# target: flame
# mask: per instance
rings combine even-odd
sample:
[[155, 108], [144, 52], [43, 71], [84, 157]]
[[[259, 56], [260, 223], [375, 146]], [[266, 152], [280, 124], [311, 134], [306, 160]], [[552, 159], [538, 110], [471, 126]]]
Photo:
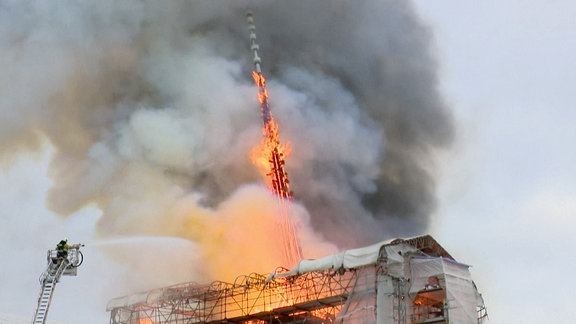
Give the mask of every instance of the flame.
[[250, 152], [250, 157], [254, 165], [263, 171], [268, 180], [269, 187], [278, 195], [287, 198], [291, 198], [292, 194], [289, 188], [289, 182], [287, 173], [284, 169], [285, 159], [291, 152], [291, 147], [289, 143], [283, 144], [280, 141], [278, 124], [274, 119], [270, 111], [268, 92], [266, 88], [266, 78], [260, 73], [253, 71], [252, 75], [259, 90], [257, 98], [261, 106], [261, 112], [264, 125], [262, 130], [263, 138], [261, 142]]
[[154, 324], [154, 322], [149, 318], [143, 318], [138, 320], [138, 324]]
[[255, 71], [252, 71], [252, 75], [257, 86], [260, 87], [264, 87], [266, 86], [266, 82], [265, 78], [262, 74]]
[[277, 151], [279, 155], [283, 160], [291, 154], [292, 150], [290, 143], [279, 143], [278, 125], [274, 120], [269, 123], [268, 127], [263, 128], [263, 133], [264, 137], [258, 145], [252, 149], [250, 156], [252, 163], [267, 175], [273, 167], [273, 152]]
[[288, 206], [284, 200], [292, 198], [292, 192], [289, 187], [288, 175], [284, 167], [286, 158], [291, 152], [291, 147], [289, 143], [283, 145], [280, 141], [279, 128], [277, 123], [274, 119], [270, 110], [268, 92], [266, 88], [266, 78], [260, 73], [253, 70], [252, 74], [254, 81], [258, 87], [258, 94], [257, 98], [260, 105], [263, 124], [262, 134], [263, 138], [259, 144], [251, 150], [250, 157], [253, 164], [262, 171], [267, 181], [269, 188], [276, 194], [279, 199], [279, 216], [278, 226], [280, 234], [284, 243], [284, 250], [283, 259], [285, 266], [293, 266], [302, 259], [301, 250], [295, 233], [295, 229], [289, 214]]

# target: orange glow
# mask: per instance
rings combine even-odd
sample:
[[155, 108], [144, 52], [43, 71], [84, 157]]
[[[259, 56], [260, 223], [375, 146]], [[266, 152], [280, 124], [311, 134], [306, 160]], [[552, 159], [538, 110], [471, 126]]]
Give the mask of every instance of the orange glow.
[[266, 83], [264, 76], [262, 74], [255, 71], [253, 71], [252, 74], [253, 77], [255, 82], [258, 87], [264, 87], [266, 86], [265, 82]]
[[250, 154], [251, 162], [267, 175], [273, 167], [273, 153], [275, 149], [283, 160], [291, 154], [292, 149], [290, 144], [288, 143], [283, 144], [279, 143], [278, 126], [276, 122], [272, 120], [267, 127], [264, 128], [263, 133], [264, 136], [259, 145], [253, 148]]
[[259, 89], [258, 100], [261, 105], [261, 111], [264, 124], [262, 132], [264, 137], [261, 142], [251, 151], [250, 156], [252, 163], [262, 171], [268, 180], [269, 187], [278, 195], [285, 198], [291, 197], [288, 178], [284, 166], [286, 157], [291, 153], [291, 148], [289, 143], [285, 144], [280, 144], [279, 133], [279, 128], [277, 123], [273, 117], [268, 106], [268, 92], [266, 88], [266, 80], [262, 74], [253, 71], [253, 77], [255, 82]]
[[283, 240], [284, 246], [283, 260], [285, 266], [295, 266], [302, 258], [299, 244], [296, 235], [294, 226], [289, 216], [289, 212], [284, 200], [293, 197], [289, 185], [288, 175], [284, 167], [286, 159], [291, 152], [291, 148], [289, 144], [280, 144], [279, 128], [270, 111], [268, 93], [266, 86], [266, 80], [262, 74], [257, 72], [253, 71], [252, 75], [258, 88], [258, 94], [257, 98], [260, 105], [263, 124], [262, 134], [263, 138], [259, 144], [251, 150], [250, 157], [252, 162], [263, 174], [266, 179], [267, 185], [276, 195], [279, 199], [279, 211], [280, 217], [278, 221], [278, 228]]
[[154, 324], [154, 323], [151, 319], [147, 318], [143, 318], [143, 319], [138, 320], [138, 324]]

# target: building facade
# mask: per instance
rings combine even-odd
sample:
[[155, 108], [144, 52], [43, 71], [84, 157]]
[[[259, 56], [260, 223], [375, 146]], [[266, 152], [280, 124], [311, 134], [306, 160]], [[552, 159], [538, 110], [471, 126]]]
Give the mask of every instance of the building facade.
[[252, 274], [238, 277], [233, 283], [217, 282], [207, 285], [191, 283], [162, 288], [111, 300], [106, 308], [111, 313], [110, 324], [239, 323], [368, 323], [391, 324], [444, 323], [462, 324], [487, 322], [487, 315], [483, 300], [470, 275], [469, 266], [458, 262], [429, 235], [408, 239], [397, 239], [339, 253], [315, 260], [303, 260], [293, 269], [279, 269], [268, 275]]

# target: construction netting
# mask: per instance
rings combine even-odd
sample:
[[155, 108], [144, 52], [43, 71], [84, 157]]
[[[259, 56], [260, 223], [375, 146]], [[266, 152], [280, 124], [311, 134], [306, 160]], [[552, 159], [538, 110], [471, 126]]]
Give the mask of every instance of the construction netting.
[[347, 297], [346, 303], [344, 304], [336, 318], [336, 323], [376, 323], [377, 310], [376, 307], [377, 292], [376, 285], [376, 266], [366, 266], [356, 270], [356, 279]]
[[435, 319], [457, 324], [479, 323], [479, 310], [484, 308], [483, 302], [472, 280], [468, 265], [462, 264], [450, 259], [439, 257], [427, 257], [422, 256], [410, 258], [411, 283], [409, 293], [410, 298], [413, 302], [412, 322], [425, 322]]

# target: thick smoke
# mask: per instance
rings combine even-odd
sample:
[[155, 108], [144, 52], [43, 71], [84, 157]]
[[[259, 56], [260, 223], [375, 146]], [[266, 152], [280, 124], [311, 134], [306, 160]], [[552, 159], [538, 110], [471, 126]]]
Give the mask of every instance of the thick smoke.
[[[152, 235], [185, 237], [203, 247], [207, 259], [217, 254], [211, 247], [228, 246], [267, 232], [265, 223], [260, 228], [251, 213], [268, 213], [275, 199], [256, 185], [263, 181], [248, 159], [249, 150], [259, 142], [261, 125], [255, 88], [250, 77], [251, 63], [248, 34], [244, 17], [247, 2], [180, 1], [76, 1], [36, 2], [4, 1], [0, 3], [0, 67], [3, 72], [0, 81], [0, 151], [3, 163], [9, 163], [16, 152], [38, 150], [46, 137], [55, 149], [49, 172], [53, 181], [47, 205], [54, 211], [65, 216], [91, 204], [103, 211], [96, 228], [101, 236]], [[290, 141], [294, 152], [286, 161], [290, 177], [307, 257], [318, 256], [314, 248], [322, 238], [346, 248], [393, 237], [421, 233], [428, 225], [435, 206], [433, 151], [450, 145], [453, 134], [451, 118], [437, 92], [436, 65], [430, 50], [430, 33], [420, 23], [409, 2], [402, 0], [382, 1], [254, 1], [248, 5], [254, 13], [263, 62], [264, 75], [268, 77], [272, 111], [280, 125], [282, 141]]]

